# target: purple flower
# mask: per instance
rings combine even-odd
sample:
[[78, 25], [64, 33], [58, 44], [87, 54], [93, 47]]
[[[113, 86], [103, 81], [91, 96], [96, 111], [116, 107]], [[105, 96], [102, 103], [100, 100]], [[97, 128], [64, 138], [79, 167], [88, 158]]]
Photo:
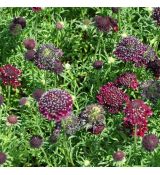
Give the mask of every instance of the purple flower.
[[0, 152], [0, 165], [5, 163], [7, 158], [6, 154], [2, 152]]
[[120, 89], [115, 86], [114, 83], [113, 83], [110, 82], [105, 85], [103, 85], [100, 89], [99, 94], [98, 92], [97, 99], [99, 104], [102, 105], [107, 108], [110, 113], [117, 113], [122, 110], [123, 104], [129, 101], [129, 98], [127, 94], [126, 94]]
[[44, 93], [45, 91], [42, 89], [37, 89], [33, 92], [32, 97], [37, 101], [39, 101], [41, 97]]
[[49, 120], [61, 121], [64, 117], [65, 118], [71, 114], [72, 110], [73, 103], [71, 95], [67, 92], [63, 90], [58, 89], [54, 89], [44, 93], [41, 97], [39, 101], [39, 111]]
[[155, 7], [153, 11], [153, 12], [152, 16], [155, 21], [157, 22], [157, 25], [160, 25], [160, 7]]
[[154, 76], [158, 79], [160, 76], [160, 60], [158, 59], [156, 59], [156, 60], [148, 62], [147, 67], [147, 68], [153, 72]]
[[26, 105], [27, 101], [28, 103], [28, 98], [27, 97], [23, 97], [19, 100], [19, 104], [22, 106]]
[[43, 138], [42, 137], [38, 135], [35, 135], [31, 137], [30, 140], [30, 146], [33, 148], [40, 148], [43, 142]]
[[27, 53], [26, 51], [25, 56], [26, 60], [33, 61], [35, 59], [36, 55], [36, 51], [34, 50], [27, 50]]
[[13, 125], [17, 123], [18, 121], [18, 117], [15, 115], [9, 115], [7, 118], [8, 123], [13, 124]]
[[103, 61], [99, 60], [98, 60], [93, 63], [93, 67], [96, 69], [101, 69], [103, 66]]
[[122, 161], [124, 159], [125, 155], [126, 154], [122, 151], [118, 151], [113, 154], [113, 159], [116, 161]]
[[21, 25], [21, 26], [23, 30], [26, 26], [26, 19], [22, 17], [16, 17], [18, 18], [14, 18], [13, 21], [14, 24], [18, 24]]
[[61, 22], [57, 22], [56, 25], [56, 29], [61, 30], [64, 28], [64, 24]]
[[23, 43], [26, 49], [31, 50], [33, 50], [35, 47], [36, 43], [34, 39], [32, 39], [28, 38], [30, 39], [25, 39]]

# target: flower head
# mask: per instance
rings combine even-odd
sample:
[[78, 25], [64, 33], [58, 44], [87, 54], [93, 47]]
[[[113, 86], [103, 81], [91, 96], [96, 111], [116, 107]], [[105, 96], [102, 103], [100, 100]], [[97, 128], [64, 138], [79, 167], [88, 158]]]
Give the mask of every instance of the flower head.
[[160, 83], [159, 81], [149, 80], [145, 82], [143, 82], [140, 86], [141, 91], [142, 89], [142, 96], [144, 99], [148, 99], [154, 104], [155, 104], [159, 101], [157, 100], [160, 99]]
[[19, 100], [19, 104], [22, 106], [26, 105], [28, 101], [28, 98], [27, 97], [23, 97]]
[[7, 118], [8, 123], [13, 124], [13, 125], [17, 123], [18, 121], [18, 119], [16, 115], [9, 115]]
[[56, 29], [61, 30], [64, 28], [64, 23], [62, 22], [57, 22], [55, 26], [56, 26]]
[[116, 161], [122, 161], [124, 159], [125, 155], [126, 154], [122, 151], [118, 151], [113, 154], [113, 159]]
[[71, 95], [67, 92], [63, 90], [58, 89], [54, 89], [44, 93], [41, 97], [39, 101], [39, 111], [49, 120], [61, 121], [64, 117], [65, 118], [71, 114], [72, 110], [73, 103]]
[[16, 17], [18, 18], [14, 18], [13, 21], [14, 24], [18, 24], [21, 25], [21, 26], [23, 30], [26, 26], [26, 19], [22, 17]]
[[32, 11], [37, 12], [41, 11], [42, 9], [42, 7], [32, 7]]
[[6, 65], [5, 65], [1, 67], [0, 68], [0, 78], [1, 78], [4, 85], [10, 85], [14, 87], [15, 88], [19, 87], [20, 85], [21, 87], [21, 83], [19, 82], [19, 78], [21, 74], [21, 70], [20, 70], [13, 66], [9, 64], [8, 64]]
[[128, 103], [127, 104], [125, 109], [124, 110], [125, 116], [124, 121], [124, 125], [132, 130], [132, 133], [134, 136], [135, 132], [135, 126], [137, 127], [136, 134], [138, 136], [143, 136], [144, 134], [147, 130], [147, 121], [148, 117], [150, 117], [153, 113], [151, 108], [146, 104], [145, 104], [143, 100], [137, 99], [135, 100], [133, 100]]
[[41, 97], [45, 91], [42, 89], [37, 89], [33, 92], [32, 97], [37, 101], [39, 101]]
[[133, 73], [128, 72], [121, 74], [115, 81], [115, 83], [116, 85], [121, 87], [122, 86], [129, 88], [131, 88], [135, 90], [137, 89], [139, 84], [138, 85], [138, 81], [136, 75]]
[[25, 39], [23, 42], [24, 45], [26, 49], [31, 50], [33, 50], [34, 49], [36, 44], [34, 39], [32, 39], [28, 38], [30, 39]]
[[4, 98], [1, 94], [0, 96], [0, 107], [2, 105], [4, 101]]
[[31, 61], [33, 61], [35, 59], [36, 55], [36, 51], [34, 50], [27, 50], [27, 52], [25, 54], [25, 59]]
[[43, 138], [42, 137], [38, 135], [35, 135], [31, 137], [30, 140], [30, 146], [33, 148], [40, 148], [43, 142]]
[[88, 130], [91, 132], [91, 133], [96, 135], [101, 134], [105, 127], [105, 125], [103, 124], [99, 124], [97, 125], [93, 125], [93, 127]]
[[101, 69], [103, 66], [103, 61], [99, 60], [98, 60], [93, 63], [93, 67], [96, 69]]
[[124, 38], [123, 38], [116, 48], [116, 50], [114, 52], [115, 55], [120, 59], [126, 62], [132, 62], [137, 66], [141, 66], [145, 65], [146, 66], [148, 62], [153, 60], [157, 59], [157, 56], [151, 47], [148, 46], [143, 44], [143, 43], [136, 38], [131, 36], [129, 36]]
[[49, 70], [54, 72], [55, 66], [57, 62], [58, 61], [54, 61], [56, 60], [63, 55], [63, 54], [62, 50], [55, 47], [54, 45], [50, 44], [46, 44], [41, 46], [40, 46], [38, 50], [37, 51], [37, 55], [34, 61], [38, 68], [46, 70]]
[[5, 163], [7, 158], [6, 154], [2, 152], [0, 152], [0, 165]]
[[103, 85], [100, 89], [99, 94], [98, 92], [97, 99], [99, 104], [102, 105], [107, 108], [110, 113], [116, 113], [120, 111], [121, 111], [122, 108], [124, 103], [128, 102], [129, 100], [129, 98], [127, 94], [126, 94], [120, 89], [115, 86], [114, 83], [113, 83], [110, 82], [105, 85]]
[[160, 25], [160, 7], [155, 7], [153, 10], [152, 15], [153, 19], [157, 22], [157, 25]]
[[153, 151], [156, 147], [157, 149], [158, 143], [159, 145], [159, 140], [157, 136], [153, 134], [150, 134], [146, 135], [143, 137], [142, 144], [144, 148], [148, 151]]

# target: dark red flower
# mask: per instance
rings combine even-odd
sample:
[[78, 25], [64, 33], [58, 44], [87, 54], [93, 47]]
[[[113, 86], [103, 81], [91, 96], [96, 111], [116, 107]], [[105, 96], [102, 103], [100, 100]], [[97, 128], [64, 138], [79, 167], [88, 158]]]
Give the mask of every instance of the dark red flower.
[[63, 72], [64, 68], [64, 67], [61, 61], [57, 59], [55, 59], [54, 64], [53, 72], [56, 74], [61, 74]]
[[113, 154], [113, 159], [116, 161], [122, 161], [124, 159], [125, 155], [126, 154], [122, 151], [118, 151]]
[[45, 91], [42, 89], [36, 89], [33, 93], [32, 95], [35, 100], [38, 101], [39, 101], [41, 97]]
[[30, 146], [33, 148], [40, 148], [43, 142], [43, 138], [42, 137], [38, 135], [35, 135], [31, 137], [30, 142]]
[[27, 53], [26, 51], [25, 56], [26, 60], [33, 61], [35, 59], [36, 55], [36, 51], [34, 50], [27, 50]]
[[71, 95], [67, 92], [63, 90], [58, 89], [54, 89], [44, 93], [41, 97], [39, 101], [39, 111], [49, 120], [54, 120], [58, 122], [65, 118], [71, 114], [72, 110], [73, 103]]
[[93, 63], [93, 67], [96, 69], [101, 69], [103, 66], [103, 61], [99, 60], [98, 60]]
[[32, 11], [37, 12], [41, 11], [42, 9], [42, 7], [32, 7]]
[[14, 24], [18, 24], [21, 25], [21, 26], [23, 30], [26, 26], [26, 19], [22, 17], [16, 17], [18, 18], [14, 18], [13, 21]]
[[155, 147], [156, 149], [159, 143], [159, 140], [157, 136], [154, 134], [149, 134], [145, 136], [144, 135], [142, 142], [143, 147], [148, 151], [154, 151]]
[[31, 50], [33, 50], [35, 47], [36, 43], [34, 39], [32, 39], [28, 38], [30, 39], [25, 39], [23, 43], [26, 49]]
[[5, 163], [7, 158], [6, 154], [2, 152], [0, 152], [0, 165]]
[[122, 110], [123, 104], [129, 101], [129, 98], [127, 94], [126, 94], [120, 89], [115, 86], [114, 83], [109, 82], [109, 83], [106, 84], [101, 87], [99, 92], [97, 96], [98, 103], [105, 106], [111, 114], [112, 113], [117, 113]]
[[20, 85], [21, 87], [21, 84], [18, 79], [19, 79], [19, 78], [21, 75], [21, 70], [20, 70], [13, 66], [9, 64], [5, 65], [1, 67], [0, 68], [0, 78], [1, 78], [4, 85], [10, 85], [14, 87], [15, 88], [19, 87]]
[[129, 88], [131, 88], [135, 90], [138, 89], [138, 85], [139, 85], [136, 75], [133, 73], [127, 72], [122, 74], [115, 80], [115, 84], [120, 87], [123, 86]]
[[105, 127], [105, 125], [103, 124], [99, 125], [93, 125], [93, 127], [88, 130], [91, 132], [91, 133], [96, 135], [101, 134]]
[[17, 116], [13, 115], [11, 115], [7, 117], [7, 121], [11, 124], [15, 124], [19, 121], [18, 120]]
[[28, 98], [27, 97], [23, 97], [19, 100], [19, 104], [22, 106], [26, 105], [27, 101], [28, 103]]
[[56, 29], [61, 30], [64, 28], [64, 24], [61, 22], [57, 22], [56, 25]]

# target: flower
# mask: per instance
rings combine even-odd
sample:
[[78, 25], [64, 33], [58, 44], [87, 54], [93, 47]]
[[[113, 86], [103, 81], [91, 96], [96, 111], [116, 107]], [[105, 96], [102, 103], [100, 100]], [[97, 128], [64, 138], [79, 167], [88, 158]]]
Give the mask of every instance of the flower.
[[64, 130], [66, 134], [71, 135], [75, 134], [80, 128], [80, 122], [78, 117], [76, 117], [72, 112], [71, 114], [62, 120], [62, 125]]
[[160, 25], [160, 7], [155, 7], [154, 9], [153, 7], [152, 17], [157, 23], [157, 25]]
[[111, 29], [112, 27], [114, 31], [118, 31], [118, 28], [117, 21], [108, 16], [102, 17], [104, 16], [96, 16], [95, 19], [95, 24], [98, 29], [103, 32], [109, 32]]
[[32, 7], [32, 11], [37, 12], [41, 11], [43, 8], [41, 7]]
[[122, 161], [124, 159], [125, 155], [126, 154], [122, 151], [118, 151], [114, 153], [113, 156], [114, 161]]
[[123, 86], [128, 88], [132, 88], [134, 90], [138, 89], [138, 84], [139, 86], [138, 81], [136, 75], [134, 73], [126, 72], [122, 74], [115, 80], [115, 84], [119, 87]]
[[26, 19], [22, 17], [16, 17], [18, 18], [14, 18], [13, 21], [14, 24], [18, 24], [21, 25], [21, 26], [23, 30], [26, 26]]
[[30, 140], [30, 146], [33, 148], [40, 148], [43, 142], [43, 138], [42, 137], [38, 135], [35, 135], [31, 137]]
[[147, 68], [153, 72], [154, 76], [158, 79], [160, 76], [160, 60], [158, 59], [156, 59], [156, 60], [148, 62], [147, 67]]
[[0, 165], [5, 163], [7, 158], [6, 154], [2, 152], [0, 152]]
[[32, 97], [37, 101], [39, 101], [41, 97], [45, 91], [42, 89], [37, 89], [32, 93]]
[[128, 62], [132, 62], [137, 66], [147, 66], [147, 63], [150, 61], [152, 61], [158, 58], [156, 54], [151, 47], [148, 46], [143, 44], [143, 43], [136, 38], [132, 36], [128, 36], [128, 37], [123, 38], [118, 45], [115, 50], [114, 53], [117, 57], [123, 61]]
[[108, 83], [107, 84], [102, 86], [101, 88], [100, 86], [100, 90], [97, 96], [98, 103], [101, 105], [102, 105], [107, 108], [110, 113], [118, 113], [122, 108], [124, 103], [125, 103], [129, 101], [129, 98], [127, 94], [126, 94], [120, 89], [115, 86], [114, 83], [110, 82]]
[[19, 87], [20, 85], [21, 87], [21, 84], [18, 79], [19, 78], [21, 74], [21, 70], [20, 70], [13, 66], [9, 64], [8, 64], [6, 65], [5, 65], [1, 67], [0, 68], [0, 78], [1, 78], [4, 85], [10, 85], [14, 87], [15, 88]]
[[30, 39], [25, 39], [23, 42], [24, 45], [26, 49], [31, 50], [33, 50], [35, 47], [36, 43], [34, 39], [32, 39], [28, 38]]
[[26, 51], [25, 56], [26, 60], [33, 61], [35, 59], [36, 55], [36, 51], [34, 50], [27, 50], [27, 53]]
[[55, 24], [56, 29], [61, 30], [64, 28], [64, 23], [62, 22], [56, 22], [56, 26]]
[[111, 9], [113, 13], [118, 13], [118, 12], [120, 8], [118, 7], [112, 7]]
[[17, 123], [18, 121], [18, 119], [16, 115], [9, 115], [7, 118], [8, 123], [13, 124], [13, 125]]
[[154, 104], [155, 104], [159, 101], [157, 100], [160, 99], [160, 82], [158, 81], [153, 80], [150, 80], [146, 81], [142, 83], [141, 82], [140, 89], [142, 90], [142, 94], [141, 94], [144, 99], [148, 99]]
[[157, 136], [154, 134], [149, 134], [147, 135], [146, 135], [143, 137], [142, 144], [144, 148], [148, 151], [154, 151], [155, 147], [156, 149], [159, 143], [159, 140]]
[[93, 127], [88, 130], [93, 134], [99, 135], [98, 134], [102, 133], [103, 129], [104, 131], [105, 125], [104, 124], [101, 124], [97, 125], [93, 125]]
[[99, 60], [98, 60], [93, 63], [93, 67], [96, 69], [101, 69], [103, 66], [103, 61]]
[[49, 70], [54, 72], [56, 66], [55, 66], [57, 61], [54, 60], [56, 60], [63, 55], [63, 54], [62, 50], [55, 47], [54, 45], [50, 44], [47, 44], [40, 46], [37, 51], [37, 55], [34, 61], [38, 68], [46, 70]]
[[19, 100], [19, 104], [22, 106], [26, 105], [28, 101], [28, 98], [27, 97], [23, 97]]
[[11, 23], [9, 27], [9, 30], [11, 34], [15, 36], [19, 34], [20, 34], [20, 33], [22, 29], [21, 25], [19, 24], [17, 24]]
[[4, 98], [1, 94], [0, 96], [0, 107], [2, 105], [4, 101]]
[[63, 65], [61, 61], [57, 59], [55, 59], [54, 64], [53, 72], [56, 74], [61, 74], [62, 73], [64, 69]]
[[59, 89], [53, 89], [44, 93], [41, 97], [39, 101], [39, 109], [40, 113], [41, 113], [49, 120], [53, 120], [53, 119], [58, 122], [70, 115], [72, 110], [73, 102], [71, 95], [67, 92], [63, 90]]
[[[124, 110], [125, 116], [124, 121], [124, 125], [132, 130], [132, 134], [134, 135], [135, 134], [138, 136], [143, 136], [144, 134], [147, 130], [147, 118], [151, 116], [153, 113], [151, 108], [146, 104], [145, 104], [143, 100], [137, 99], [135, 100], [131, 100], [133, 101], [128, 102]], [[135, 126], [136, 128], [136, 134], [135, 131]]]

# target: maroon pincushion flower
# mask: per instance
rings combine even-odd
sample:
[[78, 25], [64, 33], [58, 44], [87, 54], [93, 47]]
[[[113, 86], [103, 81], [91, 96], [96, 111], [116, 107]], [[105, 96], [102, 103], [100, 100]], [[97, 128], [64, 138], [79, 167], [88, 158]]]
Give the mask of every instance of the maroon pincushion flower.
[[22, 106], [26, 105], [27, 101], [28, 103], [28, 98], [27, 97], [23, 97], [19, 100], [19, 104]]
[[114, 83], [108, 82], [110, 83], [108, 83], [100, 88], [100, 90], [97, 96], [98, 103], [105, 106], [111, 114], [112, 113], [118, 113], [122, 108], [124, 103], [128, 102], [129, 100], [129, 98], [127, 94], [126, 94], [120, 89], [115, 86]]
[[13, 115], [11, 115], [7, 117], [7, 121], [11, 124], [15, 124], [19, 121], [18, 120], [17, 116]]
[[98, 29], [103, 32], [109, 32], [111, 29], [112, 27], [114, 31], [117, 31], [118, 28], [117, 21], [108, 16], [102, 17], [104, 16], [96, 16], [95, 19], [95, 24]]
[[21, 83], [19, 82], [19, 78], [21, 74], [21, 70], [20, 70], [13, 66], [9, 64], [8, 64], [6, 65], [5, 65], [1, 67], [0, 68], [0, 78], [1, 78], [4, 85], [10, 85], [14, 87], [15, 88], [19, 87], [20, 85], [21, 87]]
[[62, 50], [55, 47], [54, 45], [50, 44], [47, 44], [40, 46], [38, 50], [37, 51], [36, 57], [34, 61], [35, 61], [36, 66], [40, 69], [49, 70], [54, 72], [56, 68], [57, 61], [55, 60], [58, 60], [63, 54]]
[[42, 7], [32, 7], [32, 11], [37, 12], [41, 11], [42, 9]]
[[42, 89], [37, 89], [33, 92], [32, 97], [37, 101], [39, 101], [41, 97], [44, 93], [45, 91]]
[[101, 134], [105, 127], [105, 125], [103, 124], [99, 125], [93, 125], [93, 127], [88, 130], [91, 132], [91, 133], [96, 135]]
[[151, 70], [156, 78], [158, 79], [160, 76], [160, 60], [159, 59], [155, 59], [157, 60], [151, 61], [147, 64], [147, 68]]
[[6, 154], [2, 152], [0, 152], [0, 165], [5, 163], [7, 158]]
[[157, 55], [156, 54], [151, 47], [148, 46], [143, 44], [143, 43], [136, 38], [131, 36], [129, 36], [124, 38], [123, 38], [118, 45], [115, 50], [114, 53], [118, 58], [126, 62], [131, 62], [135, 63], [136, 66], [146, 66], [149, 61], [153, 61], [153, 60], [157, 59]]
[[33, 148], [40, 148], [43, 142], [43, 138], [42, 137], [38, 135], [35, 135], [31, 137], [30, 142], [30, 146]]
[[96, 69], [101, 69], [103, 66], [103, 61], [99, 60], [98, 60], [93, 63], [93, 67]]
[[73, 103], [71, 95], [67, 92], [63, 90], [58, 89], [54, 89], [47, 92], [42, 95], [39, 101], [39, 111], [49, 120], [61, 121], [64, 117], [65, 118], [71, 114], [72, 110]]
[[135, 99], [137, 100], [133, 100], [128, 103], [127, 104], [125, 109], [124, 110], [125, 116], [124, 121], [124, 125], [127, 125], [125, 126], [130, 127], [133, 132], [132, 134], [134, 135], [135, 130], [134, 130], [136, 125], [137, 128], [136, 133], [137, 136], [143, 136], [144, 134], [147, 130], [147, 118], [151, 116], [153, 113], [150, 107], [141, 100], [139, 99]]
[[148, 151], [153, 151], [156, 147], [157, 149], [158, 143], [159, 145], [159, 140], [157, 136], [154, 134], [149, 134], [145, 136], [144, 135], [142, 142], [143, 147]]
[[23, 30], [26, 26], [26, 19], [22, 17], [16, 17], [18, 18], [14, 18], [13, 22], [14, 24], [18, 24], [21, 25], [21, 26]]
[[64, 28], [64, 24], [61, 22], [57, 22], [56, 25], [56, 29], [61, 30]]
[[116, 161], [122, 161], [124, 159], [125, 155], [123, 151], [118, 151], [113, 154], [113, 159]]
[[153, 11], [153, 12], [152, 16], [155, 21], [157, 22], [157, 25], [160, 25], [160, 7], [155, 7]]
[[135, 90], [138, 89], [138, 85], [139, 85], [136, 75], [133, 73], [128, 72], [121, 74], [115, 81], [115, 83], [116, 85], [121, 87], [122, 86], [129, 88], [131, 88]]
[[25, 58], [30, 61], [33, 61], [35, 59], [36, 55], [36, 51], [34, 50], [27, 50], [27, 52], [25, 54]]
[[34, 49], [36, 44], [34, 39], [32, 39], [28, 38], [30, 39], [25, 39], [23, 43], [26, 49], [30, 50]]
[[0, 107], [2, 105], [4, 101], [4, 98], [1, 94], [0, 96]]

